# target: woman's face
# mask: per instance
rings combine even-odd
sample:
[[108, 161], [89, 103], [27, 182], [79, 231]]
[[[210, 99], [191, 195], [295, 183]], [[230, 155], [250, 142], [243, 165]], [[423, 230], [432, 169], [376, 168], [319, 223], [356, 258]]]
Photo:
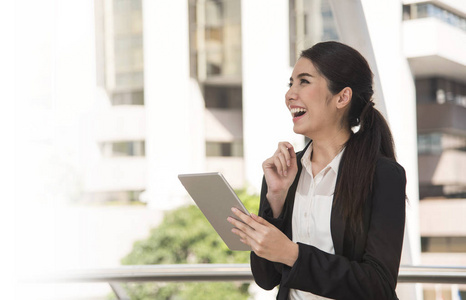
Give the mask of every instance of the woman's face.
[[339, 123], [339, 117], [335, 103], [338, 96], [331, 93], [328, 88], [326, 79], [320, 74], [309, 59], [301, 57], [297, 62], [293, 70], [290, 80], [289, 89], [285, 96], [287, 107], [291, 112], [294, 125], [293, 129], [295, 133], [302, 134], [312, 139], [317, 139], [331, 133], [333, 129], [338, 127]]

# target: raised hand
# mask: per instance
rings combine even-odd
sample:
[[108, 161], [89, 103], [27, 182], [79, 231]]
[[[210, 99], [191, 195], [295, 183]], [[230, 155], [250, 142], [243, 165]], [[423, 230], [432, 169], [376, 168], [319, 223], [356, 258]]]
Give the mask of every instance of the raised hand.
[[294, 180], [298, 170], [296, 156], [292, 145], [288, 142], [280, 142], [276, 151], [273, 156], [265, 160], [262, 165], [268, 188], [267, 198], [271, 206], [275, 218], [278, 217], [281, 213], [288, 190]]

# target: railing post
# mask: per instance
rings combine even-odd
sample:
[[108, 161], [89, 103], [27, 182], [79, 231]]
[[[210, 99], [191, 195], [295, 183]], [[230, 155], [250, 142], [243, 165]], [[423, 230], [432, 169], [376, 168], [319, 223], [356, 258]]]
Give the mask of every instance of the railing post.
[[118, 300], [130, 300], [130, 298], [120, 282], [109, 282], [109, 284]]

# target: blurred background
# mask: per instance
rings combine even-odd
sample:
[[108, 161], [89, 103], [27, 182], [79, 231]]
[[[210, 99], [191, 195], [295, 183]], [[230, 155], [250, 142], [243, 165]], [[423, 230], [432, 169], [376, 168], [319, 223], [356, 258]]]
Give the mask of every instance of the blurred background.
[[[2, 11], [13, 20], [6, 26], [15, 50], [2, 56], [5, 62], [13, 63], [13, 83], [6, 87], [13, 95], [13, 121], [3, 127], [14, 126], [14, 155], [4, 156], [6, 162], [14, 156], [14, 183], [5, 189], [14, 192], [13, 220], [2, 227], [8, 230], [14, 224], [14, 257], [13, 272], [17, 279], [62, 270], [113, 268], [124, 264], [193, 263], [248, 263], [247, 255], [230, 253], [218, 240], [194, 244], [205, 234], [194, 232], [206, 224], [177, 179], [179, 173], [221, 172], [254, 210], [262, 177], [261, 162], [273, 153], [278, 142], [287, 139], [299, 149], [305, 145], [305, 138], [293, 133], [291, 119], [283, 101], [289, 77], [299, 52], [320, 41], [335, 40], [350, 44], [367, 58], [375, 74], [376, 106], [384, 113], [393, 131], [399, 161], [408, 173], [408, 219], [402, 264], [412, 265], [466, 266], [466, 227], [463, 221], [466, 211], [466, 2], [462, 0], [345, 1], [341, 0], [175, 0], [167, 1], [145, 0], [17, 0]], [[19, 299], [113, 299], [108, 284], [36, 284], [20, 282], [13, 289]], [[466, 299], [466, 285], [420, 285], [400, 284], [399, 299]], [[129, 287], [132, 299], [193, 299], [196, 288], [171, 285], [162, 294], [154, 292], [162, 287], [154, 285], [149, 287]], [[215, 291], [232, 289], [239, 293], [234, 299], [273, 299], [273, 292], [263, 293], [253, 286], [233, 285], [228, 287], [214, 286]], [[206, 225], [206, 235], [214, 235]], [[181, 248], [187, 253], [176, 256]]]

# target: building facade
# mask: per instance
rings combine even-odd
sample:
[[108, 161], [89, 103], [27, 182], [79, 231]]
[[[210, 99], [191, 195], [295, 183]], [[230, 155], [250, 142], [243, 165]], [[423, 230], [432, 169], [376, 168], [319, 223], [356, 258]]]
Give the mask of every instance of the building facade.
[[[420, 201], [419, 205], [421, 244], [422, 248], [421, 263], [425, 265], [466, 265], [466, 230], [462, 220], [466, 211], [466, 58], [466, 3], [462, 1], [404, 1], [403, 12], [404, 49], [415, 79], [417, 108], [419, 187]], [[466, 286], [454, 286], [424, 285], [424, 299], [464, 299], [466, 295]]]

